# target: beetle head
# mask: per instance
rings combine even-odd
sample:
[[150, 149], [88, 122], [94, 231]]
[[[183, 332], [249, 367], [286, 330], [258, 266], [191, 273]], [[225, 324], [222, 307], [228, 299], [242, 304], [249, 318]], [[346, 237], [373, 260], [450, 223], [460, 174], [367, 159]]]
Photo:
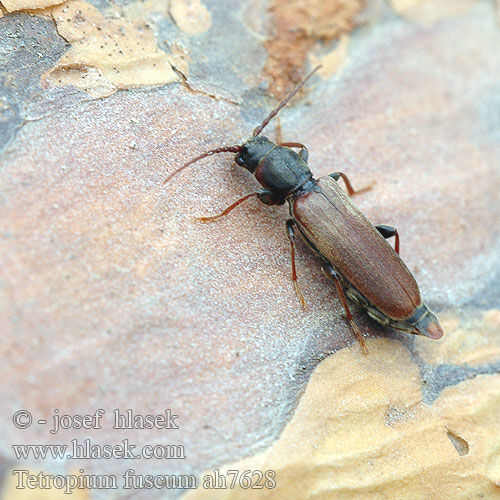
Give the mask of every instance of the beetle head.
[[245, 168], [254, 174], [260, 161], [268, 152], [272, 150], [275, 146], [269, 139], [263, 136], [256, 136], [253, 137], [241, 146], [241, 150], [236, 154], [235, 159], [236, 164]]

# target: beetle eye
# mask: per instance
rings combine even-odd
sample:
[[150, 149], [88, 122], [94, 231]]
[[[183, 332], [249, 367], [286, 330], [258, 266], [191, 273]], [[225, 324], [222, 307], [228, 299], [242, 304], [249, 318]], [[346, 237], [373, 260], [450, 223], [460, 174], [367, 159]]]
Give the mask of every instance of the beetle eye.
[[243, 146], [240, 152], [235, 156], [235, 160], [236, 164], [240, 166], [244, 166], [245, 164], [245, 159], [244, 159], [248, 154], [248, 150], [246, 146]]

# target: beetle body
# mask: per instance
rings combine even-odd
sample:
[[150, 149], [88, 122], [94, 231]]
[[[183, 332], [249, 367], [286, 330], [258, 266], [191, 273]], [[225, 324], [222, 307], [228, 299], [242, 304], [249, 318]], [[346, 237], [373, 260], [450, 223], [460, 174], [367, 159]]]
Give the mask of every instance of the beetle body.
[[301, 235], [312, 249], [337, 272], [339, 280], [348, 297], [367, 311], [368, 315], [380, 323], [405, 332], [422, 335], [432, 338], [440, 338], [443, 333], [437, 318], [423, 302], [416, 280], [399, 256], [379, 232], [353, 203], [332, 177], [326, 177], [315, 180], [307, 164], [307, 151], [304, 147], [299, 155], [289, 148], [273, 144], [268, 138], [260, 136], [245, 143], [235, 158], [235, 162], [253, 173], [262, 186], [271, 192], [267, 204], [281, 204], [288, 200], [291, 216]]
[[[394, 227], [383, 225], [373, 226], [335, 181], [342, 178], [350, 195], [356, 194], [348, 178], [341, 171], [316, 180], [308, 166], [308, 152], [306, 147], [299, 143], [284, 143], [279, 140], [277, 145], [260, 134], [269, 121], [277, 114], [319, 68], [316, 68], [255, 129], [251, 138], [242, 145], [228, 146], [209, 151], [195, 158], [168, 176], [165, 182], [196, 161], [214, 154], [229, 152], [235, 153], [235, 163], [251, 172], [264, 189], [251, 193], [238, 200], [216, 216], [199, 218], [204, 222], [215, 220], [225, 215], [241, 203], [252, 196], [256, 196], [266, 205], [281, 205], [288, 201], [291, 216], [286, 225], [291, 246], [292, 278], [300, 301], [305, 307], [305, 302], [299, 287], [295, 268], [294, 227], [309, 246], [321, 258], [323, 273], [333, 280], [351, 326], [365, 353], [364, 340], [351, 315], [346, 296], [366, 310], [367, 314], [380, 323], [402, 331], [437, 339], [442, 336], [443, 332], [437, 318], [424, 303], [415, 279], [399, 256], [399, 234]], [[393, 235], [396, 239], [395, 249], [385, 240]], [[298, 154], [291, 148], [299, 148]]]

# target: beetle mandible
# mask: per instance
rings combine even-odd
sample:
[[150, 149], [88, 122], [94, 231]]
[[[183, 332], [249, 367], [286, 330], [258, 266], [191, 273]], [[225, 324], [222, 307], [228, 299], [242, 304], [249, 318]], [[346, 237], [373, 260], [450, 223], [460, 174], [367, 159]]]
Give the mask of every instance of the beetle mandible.
[[[398, 330], [435, 339], [441, 338], [443, 331], [436, 316], [424, 303], [415, 279], [399, 256], [399, 234], [395, 227], [384, 225], [372, 225], [348, 197], [365, 190], [355, 191], [345, 173], [336, 172], [316, 180], [308, 166], [308, 150], [302, 143], [280, 141], [276, 144], [260, 134], [267, 125], [296, 94], [320, 67], [318, 66], [290, 92], [253, 132], [253, 136], [242, 145], [226, 146], [203, 153], [185, 164], [167, 177], [164, 184], [181, 171], [198, 160], [216, 154], [228, 152], [236, 153], [234, 162], [251, 172], [264, 189], [249, 193], [229, 206], [218, 215], [199, 218], [204, 222], [213, 221], [226, 215], [245, 200], [255, 196], [266, 205], [281, 205], [288, 201], [290, 217], [286, 222], [286, 230], [291, 248], [292, 279], [301, 305], [307, 307], [297, 280], [294, 240], [297, 231], [307, 244], [322, 260], [322, 271], [334, 284], [345, 311], [347, 319], [364, 352], [367, 353], [363, 336], [353, 319], [346, 297], [366, 310], [367, 314], [378, 322]], [[337, 182], [341, 177], [344, 182], [349, 196], [339, 187]], [[395, 236], [394, 250], [385, 239]], [[298, 154], [292, 148], [299, 149]]]

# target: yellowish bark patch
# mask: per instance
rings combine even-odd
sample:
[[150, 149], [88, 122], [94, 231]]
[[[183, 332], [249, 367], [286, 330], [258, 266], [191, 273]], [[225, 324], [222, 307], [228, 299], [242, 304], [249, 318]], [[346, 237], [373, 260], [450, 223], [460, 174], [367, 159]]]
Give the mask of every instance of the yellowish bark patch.
[[447, 0], [390, 0], [391, 5], [397, 13], [405, 17], [414, 21], [426, 24], [430, 23], [453, 16], [459, 16], [467, 12], [478, 0], [455, 0], [451, 1]]
[[45, 82], [54, 85], [74, 85], [85, 90], [94, 97], [103, 97], [111, 94], [118, 89], [124, 89], [145, 86], [155, 86], [170, 83], [179, 79], [171, 65], [170, 56], [158, 47], [151, 27], [145, 21], [127, 16], [119, 10], [104, 15], [96, 8], [83, 0], [69, 0], [61, 5], [51, 9], [50, 12], [56, 24], [59, 34], [72, 44], [69, 50], [61, 57], [56, 66], [43, 75]]
[[[27, 10], [44, 9], [61, 3], [65, 0], [2, 0], [1, 4], [3, 5], [8, 12], [13, 12], [23, 10]], [[0, 10], [0, 18], [3, 14]]]
[[475, 498], [499, 498], [500, 466], [498, 455], [500, 444], [498, 409], [500, 405], [500, 375], [485, 375], [445, 389], [430, 408], [421, 402], [421, 380], [418, 368], [405, 348], [395, 341], [386, 338], [369, 341], [369, 356], [362, 356], [357, 345], [340, 351], [323, 361], [314, 372], [295, 413], [278, 440], [263, 453], [219, 469], [223, 475], [230, 469], [242, 471], [249, 470], [276, 471], [276, 488], [254, 490], [241, 488], [217, 490], [198, 489], [187, 494], [185, 500], [258, 498], [262, 499], [305, 498], [345, 500], [368, 498], [375, 500], [397, 499], [460, 500]]
[[200, 0], [171, 0], [169, 11], [178, 28], [189, 35], [195, 35], [207, 31], [211, 25], [211, 17], [210, 13]]
[[333, 74], [338, 72], [346, 59], [349, 45], [349, 35], [345, 34], [341, 34], [339, 40], [339, 41], [335, 49], [321, 56], [310, 55], [311, 66], [314, 67], [321, 65], [321, 69], [317, 72], [321, 77], [326, 78]]

